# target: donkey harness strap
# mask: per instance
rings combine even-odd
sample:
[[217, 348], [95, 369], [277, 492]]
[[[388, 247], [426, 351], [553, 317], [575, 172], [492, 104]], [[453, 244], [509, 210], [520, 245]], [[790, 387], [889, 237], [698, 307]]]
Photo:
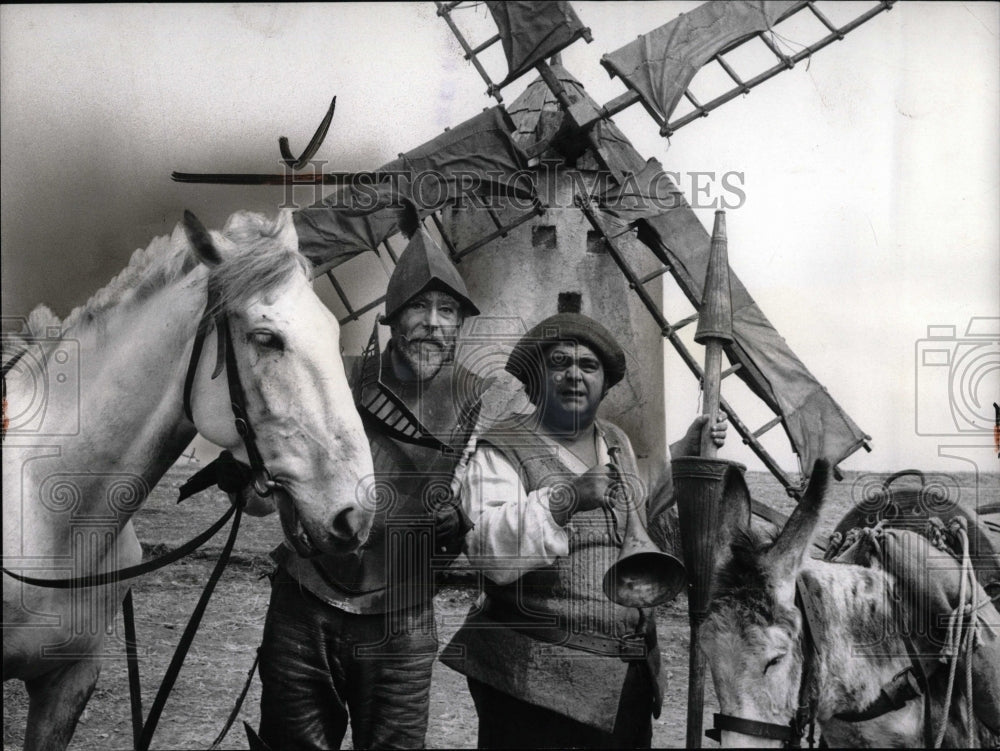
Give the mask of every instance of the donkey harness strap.
[[808, 743], [810, 748], [814, 748], [814, 733], [817, 704], [818, 686], [815, 674], [815, 664], [816, 648], [813, 625], [819, 622], [819, 613], [808, 586], [797, 580], [795, 603], [802, 614], [802, 629], [803, 635], [802, 654], [803, 666], [798, 699], [798, 706], [788, 725], [747, 719], [719, 713], [714, 714], [714, 727], [706, 732], [706, 737], [721, 743], [721, 732], [726, 731], [749, 736], [782, 741], [785, 748], [799, 748], [808, 727]]

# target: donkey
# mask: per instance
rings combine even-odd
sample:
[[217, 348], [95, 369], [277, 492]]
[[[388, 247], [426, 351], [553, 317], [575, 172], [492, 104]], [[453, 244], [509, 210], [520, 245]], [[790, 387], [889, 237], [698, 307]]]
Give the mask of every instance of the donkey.
[[[896, 578], [882, 568], [807, 559], [807, 552], [818, 521], [828, 481], [829, 464], [819, 459], [800, 503], [773, 542], [751, 529], [737, 532], [730, 559], [718, 570], [714, 600], [701, 634], [721, 709], [714, 731], [724, 747], [794, 747], [813, 722], [820, 726], [823, 739], [832, 747], [923, 747], [946, 719], [943, 715], [946, 670], [938, 670], [928, 681], [926, 702], [916, 698], [899, 708], [868, 719], [884, 688], [912, 665], [906, 637], [892, 606]], [[961, 679], [955, 683], [943, 741], [947, 748], [965, 744], [971, 731], [981, 744], [990, 745], [992, 736], [982, 723], [968, 729], [959, 706], [971, 700]]]

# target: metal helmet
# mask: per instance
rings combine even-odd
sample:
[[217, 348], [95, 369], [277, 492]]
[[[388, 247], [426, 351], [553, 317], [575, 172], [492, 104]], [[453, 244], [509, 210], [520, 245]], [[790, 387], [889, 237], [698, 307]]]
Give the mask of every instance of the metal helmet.
[[440, 290], [448, 293], [458, 301], [465, 317], [478, 315], [480, 311], [470, 299], [463, 279], [452, 261], [421, 226], [411, 237], [389, 280], [386, 293], [384, 323], [388, 324], [407, 302], [420, 293], [431, 290]]

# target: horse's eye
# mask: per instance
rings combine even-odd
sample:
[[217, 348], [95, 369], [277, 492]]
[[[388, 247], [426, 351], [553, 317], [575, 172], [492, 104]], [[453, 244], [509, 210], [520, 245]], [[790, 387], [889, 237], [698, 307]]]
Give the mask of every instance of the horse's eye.
[[785, 654], [779, 654], [768, 661], [767, 665], [766, 663], [763, 673], [766, 674], [767, 670], [781, 661]]
[[276, 333], [269, 331], [254, 331], [249, 334], [249, 338], [251, 342], [260, 347], [277, 350], [281, 350], [285, 347], [282, 338]]

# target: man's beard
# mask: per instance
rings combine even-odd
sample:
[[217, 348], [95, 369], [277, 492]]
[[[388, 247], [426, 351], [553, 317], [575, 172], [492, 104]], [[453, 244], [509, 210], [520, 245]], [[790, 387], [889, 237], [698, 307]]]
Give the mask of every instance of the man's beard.
[[438, 337], [430, 337], [409, 339], [400, 333], [394, 340], [394, 347], [401, 358], [419, 380], [425, 380], [434, 377], [442, 367], [452, 361], [454, 353], [454, 343]]

